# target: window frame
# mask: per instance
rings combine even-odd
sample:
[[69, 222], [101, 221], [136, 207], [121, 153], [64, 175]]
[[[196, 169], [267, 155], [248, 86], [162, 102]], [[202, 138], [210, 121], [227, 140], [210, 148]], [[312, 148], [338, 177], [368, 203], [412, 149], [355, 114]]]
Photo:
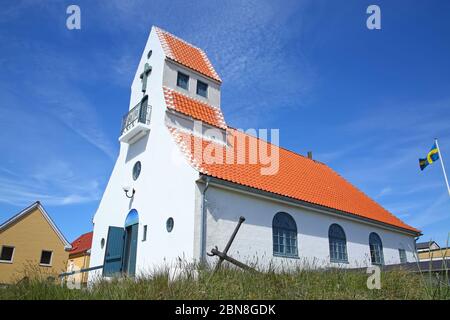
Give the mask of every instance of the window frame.
[[[289, 214], [285, 212], [279, 212], [274, 215], [272, 222], [272, 246], [273, 256], [278, 257], [298, 259], [299, 258], [298, 241], [298, 230], [296, 222], [294, 218]], [[286, 219], [284, 222], [292, 223], [291, 226], [285, 227], [275, 224], [277, 216], [279, 217], [281, 216]], [[291, 252], [287, 252], [289, 247]], [[279, 242], [281, 237], [281, 241], [284, 243]], [[294, 249], [294, 252], [291, 250]]]
[[[328, 233], [329, 246], [330, 262], [333, 263], [349, 263], [348, 260], [348, 254], [346, 236], [345, 232], [341, 225], [337, 224], [338, 223], [334, 223], [329, 226]], [[334, 236], [331, 234], [332, 228], [338, 228], [341, 233], [342, 231], [342, 237], [337, 237], [335, 234]], [[342, 253], [344, 256], [343, 258], [339, 258], [339, 250], [336, 250], [336, 244], [341, 245], [342, 245]], [[334, 251], [335, 255], [331, 253]], [[334, 250], [331, 250], [333, 246]], [[332, 239], [334, 240], [332, 243]]]
[[[209, 87], [208, 83], [204, 82], [200, 80], [197, 80], [196, 93], [199, 96], [207, 99], [208, 97], [208, 87]], [[205, 91], [205, 95], [200, 94], [199, 91], [199, 84], [205, 85], [206, 87]]]
[[[41, 257], [40, 255], [39, 265], [41, 266], [50, 267], [52, 266], [53, 258], [53, 250], [47, 250], [45, 249], [41, 251]], [[44, 263], [42, 263], [42, 257], [44, 252], [50, 252], [51, 256], [50, 254], [50, 260], [48, 264]]]
[[174, 227], [174, 219], [173, 217], [169, 217], [166, 221], [166, 230], [169, 234], [170, 233], [173, 231]]
[[15, 247], [14, 246], [6, 245], [2, 245], [1, 247], [0, 254], [0, 258], [3, 251], [3, 248], [12, 248], [13, 252], [12, 250], [11, 259], [9, 260], [4, 260], [0, 259], [0, 263], [12, 264], [14, 260], [15, 251]]
[[147, 241], [147, 237], [148, 225], [144, 225], [143, 228], [143, 235], [142, 240], [143, 242]]
[[[401, 264], [406, 263], [408, 263], [407, 254], [406, 255], [406, 250], [402, 248], [400, 248], [398, 249], [400, 261]], [[405, 259], [402, 259], [403, 258]]]
[[[369, 247], [371, 263], [372, 265], [376, 265], [383, 266], [384, 264], [384, 257], [383, 246], [381, 238], [377, 233], [373, 232], [371, 232], [369, 236]], [[378, 255], [379, 257], [379, 262], [376, 258], [378, 257], [376, 255], [377, 251], [375, 251], [375, 244], [380, 246], [376, 249], [379, 249]], [[379, 243], [374, 244], [371, 240], [372, 236], [375, 238], [376, 237], [378, 243], [379, 239]], [[372, 250], [374, 250], [374, 255], [372, 254]]]
[[[177, 71], [177, 79], [176, 83], [177, 87], [181, 88], [187, 91], [189, 91], [189, 84], [190, 76], [180, 71]], [[180, 76], [185, 76], [187, 77], [186, 88], [185, 88], [179, 84]]]
[[142, 164], [141, 161], [136, 161], [133, 166], [132, 171], [132, 177], [135, 182], [139, 177], [141, 173], [142, 168]]

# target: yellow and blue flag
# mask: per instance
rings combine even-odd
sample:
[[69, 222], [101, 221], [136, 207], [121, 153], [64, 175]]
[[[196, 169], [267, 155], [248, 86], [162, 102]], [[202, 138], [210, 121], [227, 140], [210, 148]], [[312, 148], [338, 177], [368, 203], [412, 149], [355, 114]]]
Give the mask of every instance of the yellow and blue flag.
[[439, 159], [439, 152], [437, 146], [435, 141], [430, 151], [428, 153], [426, 158], [420, 159], [419, 160], [420, 169], [422, 170], [430, 164], [431, 164]]

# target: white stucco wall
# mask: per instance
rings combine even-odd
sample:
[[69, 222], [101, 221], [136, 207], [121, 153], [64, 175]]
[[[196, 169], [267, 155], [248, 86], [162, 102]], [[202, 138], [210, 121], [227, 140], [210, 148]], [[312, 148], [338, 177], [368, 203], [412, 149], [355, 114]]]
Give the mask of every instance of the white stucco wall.
[[[219, 250], [223, 250], [237, 223], [240, 216], [244, 216], [246, 220], [239, 231], [229, 253], [233, 257], [248, 262], [258, 262], [258, 266], [264, 268], [271, 263], [276, 266], [290, 267], [294, 265], [305, 266], [327, 266], [362, 267], [370, 264], [369, 234], [375, 231], [382, 239], [385, 264], [400, 263], [398, 248], [405, 248], [409, 262], [414, 262], [414, 237], [397, 232], [336, 216], [320, 213], [300, 207], [247, 194], [228, 190], [210, 184], [206, 194], [207, 204], [207, 216], [206, 247], [208, 252], [217, 245]], [[273, 257], [272, 228], [272, 220], [275, 214], [280, 211], [288, 213], [295, 219], [297, 226], [299, 259]], [[348, 264], [329, 264], [329, 253], [328, 230], [332, 223], [337, 223], [344, 229], [347, 239]], [[217, 258], [208, 258], [208, 262], [215, 262]]]
[[[100, 245], [102, 238], [107, 240], [108, 226], [114, 226], [123, 227], [128, 212], [132, 209], [136, 209], [139, 214], [139, 228], [136, 263], [136, 273], [147, 272], [154, 267], [172, 263], [179, 257], [192, 260], [193, 256], [194, 226], [195, 186], [193, 182], [199, 174], [187, 163], [179, 150], [165, 124], [165, 104], [162, 87], [162, 82], [164, 66], [164, 55], [158, 39], [156, 33], [152, 30], [141, 59], [131, 89], [130, 108], [134, 107], [143, 97], [141, 90], [142, 86], [139, 76], [143, 71], [149, 49], [153, 51], [149, 63], [152, 67], [152, 72], [148, 80], [147, 91], [152, 111], [149, 134], [132, 145], [121, 143], [119, 155], [99, 206], [94, 218], [94, 231], [90, 267], [103, 264], [106, 245], [102, 249]], [[142, 167], [140, 176], [135, 182], [132, 177], [132, 169], [136, 161], [141, 161]], [[122, 186], [130, 186], [136, 190], [134, 198], [130, 200], [125, 195]], [[171, 216], [174, 220], [174, 227], [172, 232], [168, 233], [166, 229], [166, 220]], [[144, 224], [147, 225], [147, 241], [142, 241]], [[101, 271], [90, 273], [90, 280], [94, 279], [100, 275]], [[117, 119], [117, 126], [120, 127], [120, 119]], [[124, 114], [128, 109], [124, 108]]]

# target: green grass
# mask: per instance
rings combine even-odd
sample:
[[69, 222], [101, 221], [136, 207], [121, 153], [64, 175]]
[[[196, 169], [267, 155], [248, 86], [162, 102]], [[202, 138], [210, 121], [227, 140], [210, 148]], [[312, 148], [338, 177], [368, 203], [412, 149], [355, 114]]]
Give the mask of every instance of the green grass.
[[254, 273], [231, 269], [223, 269], [214, 275], [208, 270], [197, 270], [197, 280], [188, 275], [171, 282], [168, 281], [168, 272], [161, 272], [136, 279], [126, 278], [98, 282], [89, 289], [73, 290], [51, 281], [42, 280], [38, 277], [9, 286], [0, 289], [0, 299], [353, 299], [450, 299], [450, 288], [447, 282], [430, 281], [429, 275], [421, 275], [399, 270], [381, 273], [381, 290], [369, 290], [366, 285], [368, 274], [361, 272], [340, 270], [316, 271], [275, 272]]

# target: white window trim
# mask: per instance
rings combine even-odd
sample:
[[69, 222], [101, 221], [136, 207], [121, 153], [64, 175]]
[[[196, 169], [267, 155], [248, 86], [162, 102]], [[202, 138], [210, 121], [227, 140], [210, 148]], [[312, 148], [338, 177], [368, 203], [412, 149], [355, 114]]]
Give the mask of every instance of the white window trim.
[[[42, 266], [48, 267], [52, 266], [53, 258], [53, 250], [49, 250], [43, 249], [41, 252], [40, 260], [39, 265]], [[50, 263], [48, 264], [41, 263], [42, 255], [42, 254], [44, 251], [51, 252]]]
[[0, 252], [1, 254], [1, 250], [2, 251], [4, 247], [11, 248], [13, 249], [13, 254], [12, 252], [11, 260], [0, 260], [0, 263], [11, 264], [12, 264], [14, 260], [15, 248], [14, 246], [4, 245], [2, 245]]

